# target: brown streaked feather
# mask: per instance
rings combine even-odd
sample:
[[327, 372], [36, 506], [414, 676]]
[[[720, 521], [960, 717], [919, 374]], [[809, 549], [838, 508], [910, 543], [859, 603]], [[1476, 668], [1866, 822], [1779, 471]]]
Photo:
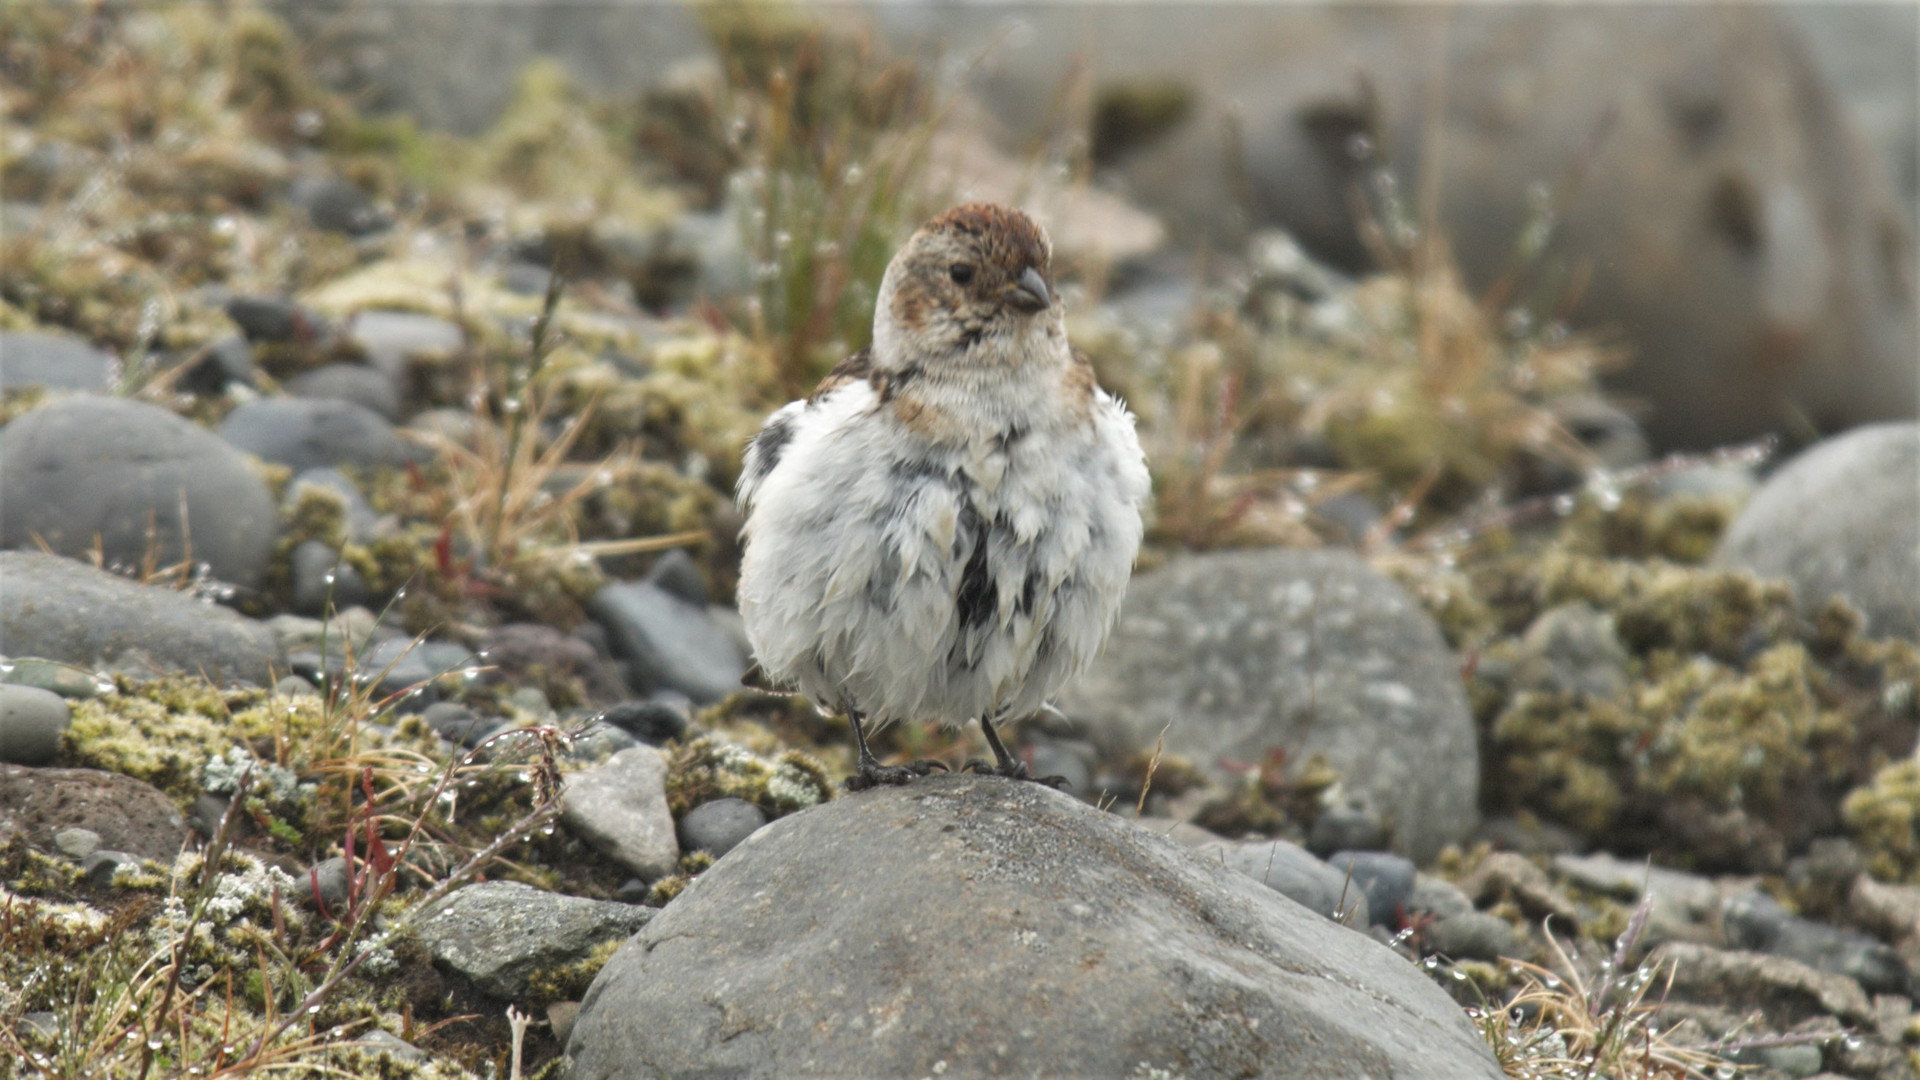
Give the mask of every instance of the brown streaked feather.
[[1062, 378], [1062, 386], [1076, 415], [1083, 418], [1090, 415], [1098, 387], [1096, 374], [1089, 358], [1079, 348], [1073, 348], [1071, 352], [1073, 362], [1066, 368]]
[[873, 363], [870, 349], [862, 348], [839, 362], [817, 386], [808, 400], [816, 401], [828, 393], [845, 385], [869, 379], [873, 373]]

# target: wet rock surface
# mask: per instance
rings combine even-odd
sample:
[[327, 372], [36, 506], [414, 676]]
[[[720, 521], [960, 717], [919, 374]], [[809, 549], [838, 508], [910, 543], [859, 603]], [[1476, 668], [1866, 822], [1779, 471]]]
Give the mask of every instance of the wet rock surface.
[[648, 746], [638, 746], [618, 753], [604, 764], [569, 777], [564, 796], [562, 821], [568, 829], [602, 854], [648, 882], [673, 872], [680, 850], [665, 791], [666, 764], [660, 752]]
[[596, 945], [625, 938], [645, 926], [655, 916], [654, 910], [621, 903], [560, 895], [515, 882], [487, 882], [459, 889], [419, 923], [418, 936], [438, 965], [473, 982], [483, 992], [508, 1001], [524, 1000], [530, 992], [532, 980], [544, 971], [584, 959]]
[[79, 397], [52, 403], [0, 428], [0, 545], [33, 550], [36, 535], [58, 553], [79, 557], [92, 549], [97, 535], [104, 559], [111, 564], [140, 567], [150, 558], [161, 568], [187, 558], [207, 564], [216, 578], [239, 585], [256, 585], [265, 570], [278, 525], [269, 489], [242, 455], [204, 429], [158, 406], [115, 398]]
[[28, 686], [0, 685], [0, 762], [26, 766], [46, 765], [58, 755], [63, 734], [71, 720], [70, 708], [62, 697], [50, 691]]
[[[1451, 1002], [1402, 958], [1226, 869], [1044, 787], [980, 778], [941, 778], [837, 801], [763, 828], [697, 881], [608, 962], [586, 996], [567, 1047], [576, 1079], [633, 1078], [719, 1071], [741, 1076], [887, 1074], [1130, 1075], [1142, 1065], [1184, 1075], [1496, 1078], [1501, 1072]], [[922, 913], [911, 923], [896, 918], [903, 909]]]
[[32, 768], [0, 764], [0, 839], [17, 832], [41, 850], [59, 850], [57, 837], [68, 830], [83, 829], [94, 834], [96, 845], [89, 855], [103, 849], [171, 863], [189, 836], [185, 820], [164, 794], [151, 786], [122, 775], [92, 769]]
[[1477, 747], [1457, 665], [1430, 618], [1412, 597], [1353, 555], [1341, 552], [1267, 551], [1184, 557], [1131, 583], [1118, 627], [1089, 673], [1061, 695], [1060, 708], [1069, 715], [1088, 718], [1093, 736], [1114, 745], [1151, 746], [1171, 719], [1165, 747], [1208, 770], [1225, 758], [1253, 764], [1277, 748], [1297, 762], [1321, 753], [1354, 793], [1364, 793], [1391, 828], [1392, 848], [1421, 862], [1473, 830], [1479, 772]]
[[1866, 616], [1869, 632], [1920, 640], [1920, 423], [1867, 426], [1818, 444], [1783, 465], [1765, 483], [1728, 530], [1714, 559], [1718, 563], [1792, 581], [1803, 606], [1815, 610], [1831, 596], [1843, 596]]
[[708, 616], [704, 603], [691, 602], [661, 586], [646, 582], [608, 584], [594, 595], [588, 609], [607, 631], [613, 651], [627, 662], [629, 684], [635, 691], [674, 690], [702, 703], [715, 701], [737, 690], [748, 665], [730, 636]]
[[263, 624], [172, 589], [144, 585], [57, 555], [0, 551], [0, 652], [52, 659], [89, 668], [105, 665], [155, 672], [200, 672], [220, 681], [270, 682], [273, 668], [286, 669], [277, 639]]

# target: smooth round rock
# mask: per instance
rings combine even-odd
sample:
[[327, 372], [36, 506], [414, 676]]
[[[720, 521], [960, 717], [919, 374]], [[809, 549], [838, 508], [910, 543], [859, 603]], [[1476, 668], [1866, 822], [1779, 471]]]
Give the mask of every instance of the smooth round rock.
[[464, 344], [464, 335], [456, 324], [434, 316], [410, 312], [368, 310], [356, 314], [346, 330], [350, 339], [361, 348], [372, 366], [396, 379], [404, 376], [413, 357], [422, 353], [442, 353], [457, 350]]
[[267, 398], [247, 403], [230, 413], [219, 429], [219, 435], [229, 443], [268, 462], [287, 465], [297, 473], [323, 466], [353, 465], [362, 468], [403, 465], [412, 455], [384, 418], [362, 406], [348, 401], [314, 398]]
[[679, 822], [678, 832], [681, 848], [686, 851], [705, 851], [717, 859], [728, 852], [754, 832], [766, 824], [766, 815], [758, 806], [741, 799], [729, 797], [709, 801], [690, 810]]
[[44, 765], [54, 760], [59, 754], [62, 736], [71, 721], [71, 711], [65, 699], [50, 691], [21, 685], [0, 685], [0, 762], [31, 766]]
[[100, 838], [101, 847], [171, 864], [189, 835], [186, 821], [163, 792], [134, 778], [99, 770], [45, 767], [33, 768], [0, 764], [0, 822], [25, 835], [27, 842], [43, 850], [53, 850], [58, 834], [73, 828], [88, 830]]
[[714, 621], [704, 604], [693, 603], [656, 584], [641, 582], [614, 582], [600, 588], [587, 603], [587, 610], [606, 630], [615, 654], [628, 662], [628, 683], [637, 691], [671, 690], [683, 693], [697, 703], [711, 703], [737, 691], [748, 664], [730, 635]]
[[1519, 936], [1507, 921], [1494, 915], [1475, 910], [1439, 919], [1426, 929], [1426, 942], [1431, 951], [1458, 960], [1462, 959], [1493, 962], [1505, 957], [1524, 958], [1526, 950]]
[[1870, 425], [1827, 440], [1801, 453], [1773, 474], [1729, 527], [1713, 560], [1718, 565], [1750, 570], [1759, 576], [1792, 580], [1800, 604], [1812, 610], [1834, 595], [1843, 596], [1865, 615], [1869, 634], [1920, 639], [1920, 423]]
[[99, 849], [103, 843], [99, 834], [87, 829], [75, 827], [61, 830], [55, 833], [53, 838], [55, 849], [72, 859], [83, 859]]
[[296, 546], [289, 557], [293, 580], [292, 599], [294, 610], [308, 615], [323, 616], [329, 611], [366, 603], [371, 594], [368, 586], [356, 567], [340, 559], [340, 553], [321, 540], [307, 540]]
[[0, 331], [0, 386], [8, 389], [39, 386], [55, 390], [105, 391], [111, 387], [115, 362], [112, 356], [77, 337], [33, 331]]
[[0, 551], [0, 653], [42, 657], [88, 668], [115, 666], [162, 672], [203, 673], [216, 681], [264, 684], [287, 669], [278, 642], [269, 627], [225, 607], [206, 603], [168, 587], [143, 585], [74, 560], [36, 552]]
[[1326, 861], [1337, 871], [1348, 874], [1353, 885], [1359, 887], [1367, 898], [1372, 924], [1395, 928], [1407, 914], [1414, 893], [1417, 869], [1411, 861], [1401, 856], [1379, 851], [1342, 851], [1329, 856]]
[[398, 421], [401, 409], [401, 399], [393, 380], [383, 372], [361, 364], [334, 363], [304, 372], [282, 384], [287, 393], [295, 397], [344, 400], [360, 405], [392, 422]]
[[87, 396], [60, 400], [15, 419], [0, 430], [0, 547], [37, 550], [36, 535], [57, 553], [81, 557], [92, 549], [97, 535], [107, 563], [138, 567], [149, 554], [150, 529], [160, 567], [188, 557], [207, 564], [215, 578], [247, 587], [258, 584], [269, 559], [279, 525], [270, 491], [245, 456], [211, 433], [160, 407], [126, 399]]
[[1152, 748], [1170, 719], [1164, 747], [1226, 783], [1232, 779], [1222, 760], [1256, 764], [1278, 749], [1295, 763], [1320, 753], [1389, 830], [1392, 850], [1422, 862], [1470, 834], [1476, 823], [1479, 770], [1477, 738], [1457, 662], [1432, 619], [1413, 596], [1350, 552], [1265, 550], [1187, 556], [1132, 581], [1116, 629], [1090, 671], [1062, 692], [1057, 704], [1114, 757]]
[[782, 818], [754, 834], [692, 883], [607, 962], [585, 995], [567, 1047], [573, 1080], [622, 1080], [674, 1076], [865, 1076], [1260, 1077], [1329, 1080], [1498, 1080], [1502, 1071], [1459, 1007], [1431, 980], [1395, 952], [1123, 819], [1036, 784], [970, 776], [933, 778], [845, 797]]

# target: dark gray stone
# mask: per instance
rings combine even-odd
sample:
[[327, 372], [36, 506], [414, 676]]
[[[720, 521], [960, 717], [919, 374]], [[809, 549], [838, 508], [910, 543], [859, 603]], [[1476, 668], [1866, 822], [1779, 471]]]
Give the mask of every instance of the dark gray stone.
[[642, 742], [657, 746], [684, 735], [691, 723], [684, 704], [670, 700], [649, 699], [642, 701], [627, 701], [615, 705], [597, 714], [604, 723], [615, 726], [629, 733]]
[[1300, 847], [1284, 840], [1244, 840], [1203, 844], [1194, 852], [1253, 879], [1324, 917], [1341, 919], [1356, 927], [1365, 927], [1372, 919], [1364, 889], [1348, 881], [1345, 874]]
[[1313, 1077], [1317, 1080], [1497, 1080], [1501, 1070], [1458, 1007], [1413, 965], [1366, 937], [1315, 916], [1248, 879], [1059, 792], [993, 778], [941, 777], [843, 798], [784, 818], [756, 833], [689, 886], [604, 967], [585, 997], [568, 1045], [574, 1080], [633, 1080], [663, 1076], [1056, 1076]]
[[424, 352], [449, 352], [460, 349], [464, 343], [464, 335], [456, 324], [433, 316], [408, 312], [378, 311], [362, 311], [355, 316], [348, 328], [348, 336], [363, 352], [374, 367], [397, 380], [405, 375], [412, 356]]
[[289, 186], [286, 194], [287, 202], [306, 211], [313, 226], [318, 229], [354, 237], [363, 236], [389, 228], [392, 222], [375, 207], [367, 195], [356, 185], [334, 177], [309, 177], [297, 177]]
[[1443, 878], [1425, 874], [1417, 874], [1409, 902], [1409, 910], [1430, 914], [1440, 918], [1466, 913], [1474, 910], [1472, 902], [1458, 886]]
[[236, 334], [227, 334], [182, 357], [188, 359], [197, 354], [200, 358], [178, 378], [175, 384], [181, 391], [206, 395], [220, 395], [235, 385], [251, 387], [257, 385], [259, 374], [253, 360], [251, 348], [245, 338]]
[[717, 859], [733, 849], [738, 844], [767, 823], [766, 815], [758, 806], [741, 799], [728, 797], [709, 801], [693, 808], [679, 821], [678, 832], [681, 847], [688, 852], [705, 851]]
[[335, 363], [322, 366], [302, 373], [286, 382], [283, 387], [289, 395], [305, 398], [343, 400], [359, 405], [391, 422], [398, 422], [401, 411], [401, 398], [392, 378], [379, 370], [360, 364]]
[[706, 584], [691, 556], [683, 549], [675, 548], [661, 555], [647, 573], [645, 581], [691, 604], [706, 607], [711, 601]]
[[0, 762], [18, 765], [36, 766], [48, 764], [59, 755], [62, 737], [71, 720], [71, 710], [65, 699], [51, 691], [21, 685], [0, 685]]
[[602, 765], [568, 776], [563, 796], [562, 821], [571, 833], [623, 868], [651, 882], [672, 873], [678, 864], [680, 849], [666, 795], [667, 764], [658, 750], [644, 745], [621, 752]]
[[1827, 440], [1800, 454], [1771, 476], [1727, 530], [1713, 563], [1792, 581], [1802, 606], [1815, 609], [1833, 595], [1844, 596], [1865, 615], [1870, 634], [1920, 639], [1920, 422], [1864, 427]]
[[1117, 756], [1150, 747], [1171, 718], [1164, 748], [1227, 780], [1220, 758], [1256, 763], [1277, 747], [1293, 761], [1322, 753], [1349, 791], [1365, 797], [1391, 831], [1391, 849], [1422, 862], [1470, 834], [1475, 824], [1479, 770], [1476, 736], [1456, 661], [1420, 602], [1350, 552], [1266, 550], [1184, 557], [1131, 583], [1117, 629], [1091, 670], [1062, 694], [1059, 705]]
[[1841, 1023], [1870, 1031], [1876, 1028], [1875, 1012], [1868, 996], [1854, 979], [1820, 971], [1789, 958], [1741, 950], [1722, 950], [1695, 943], [1673, 941], [1658, 947], [1646, 958], [1645, 965], [1670, 977], [1665, 994], [1666, 1001], [1708, 1004], [1737, 1013], [1757, 1011], [1772, 1030], [1785, 1030], [1815, 1018], [1834, 1017]]
[[517, 260], [507, 264], [502, 273], [502, 284], [509, 292], [526, 296], [543, 296], [549, 288], [552, 278], [552, 271], [545, 266], [521, 260]]
[[572, 738], [567, 748], [567, 757], [569, 761], [587, 764], [599, 764], [621, 752], [641, 745], [640, 741], [623, 729], [603, 723], [592, 723]]
[[1869, 994], [1903, 994], [1909, 991], [1909, 971], [1896, 950], [1864, 934], [1790, 915], [1776, 901], [1762, 893], [1751, 891], [1730, 896], [1722, 909], [1722, 922], [1727, 942], [1736, 948], [1787, 957], [1820, 971], [1852, 978]]
[[325, 615], [328, 611], [366, 603], [370, 597], [370, 591], [363, 577], [352, 564], [341, 561], [339, 552], [320, 540], [307, 540], [296, 546], [289, 557], [293, 581], [292, 602], [294, 610], [309, 615]]
[[475, 746], [501, 722], [498, 718], [481, 716], [466, 704], [454, 702], [438, 702], [427, 707], [421, 715], [434, 731], [457, 746], [470, 749]]
[[33, 331], [0, 331], [0, 388], [12, 389], [35, 386], [58, 390], [106, 391], [111, 388], [115, 363], [112, 356], [77, 337]]
[[112, 687], [88, 668], [33, 657], [19, 657], [0, 663], [0, 683], [35, 687], [52, 692], [69, 699], [85, 699], [97, 697]]
[[169, 588], [142, 585], [73, 560], [36, 552], [0, 552], [0, 653], [42, 657], [83, 666], [134, 666], [156, 671], [202, 673], [220, 682], [269, 682], [276, 669], [287, 670], [276, 639], [266, 626], [224, 607], [209, 604]]
[[80, 860], [82, 870], [86, 881], [92, 888], [101, 889], [110, 887], [115, 874], [123, 867], [137, 868], [140, 860], [132, 854], [106, 849], [97, 849]]
[[542, 971], [581, 959], [603, 942], [628, 937], [648, 924], [655, 912], [633, 905], [554, 894], [515, 882], [488, 882], [459, 889], [419, 923], [417, 935], [438, 966], [466, 978], [485, 993], [511, 1002], [525, 999], [531, 977]]
[[629, 662], [629, 684], [639, 693], [668, 688], [684, 693], [698, 703], [710, 703], [738, 690], [747, 665], [734, 640], [709, 617], [706, 609], [645, 581], [607, 584], [592, 596], [587, 609], [607, 631], [615, 654]]
[[104, 847], [170, 864], [188, 838], [187, 823], [165, 794], [150, 785], [126, 776], [92, 769], [34, 768], [0, 764], [0, 836], [13, 832], [23, 833], [29, 843], [43, 850], [54, 850], [57, 834], [76, 827], [96, 833]]
[[1368, 910], [1373, 924], [1396, 928], [1409, 912], [1414, 890], [1417, 868], [1409, 859], [1389, 853], [1374, 851], [1343, 851], [1328, 857], [1327, 862], [1338, 872], [1350, 874], [1352, 884], [1362, 890], [1368, 902]]
[[202, 840], [212, 840], [218, 832], [221, 822], [225, 819], [231, 804], [230, 798], [211, 794], [204, 791], [196, 795], [189, 819], [194, 830]]
[[1492, 914], [1472, 911], [1435, 920], [1425, 931], [1427, 947], [1433, 952], [1457, 960], [1496, 961], [1504, 957], [1525, 958], [1526, 950], [1519, 935], [1507, 921]]
[[395, 434], [391, 425], [377, 414], [349, 401], [309, 398], [266, 398], [244, 404], [228, 415], [218, 431], [221, 439], [268, 462], [287, 465], [296, 473], [317, 467], [347, 465], [365, 468], [403, 465], [414, 456]]
[[[480, 659], [491, 669], [480, 676], [489, 683], [549, 685], [577, 677], [591, 702], [617, 701], [628, 693], [617, 666], [581, 638], [537, 623], [510, 623], [490, 629], [480, 644]], [[580, 625], [599, 631], [598, 625], [588, 622]]]
[[1550, 865], [1554, 873], [1572, 884], [1625, 902], [1636, 903], [1651, 895], [1652, 904], [1642, 942], [1649, 948], [1674, 940], [1718, 945], [1722, 940], [1718, 924], [1722, 896], [1712, 880], [1703, 876], [1648, 864], [1645, 860], [1631, 860], [1602, 853], [1581, 856], [1562, 854], [1554, 856]]
[[324, 318], [283, 297], [236, 295], [226, 301], [225, 311], [250, 343], [284, 343], [317, 341], [328, 333], [329, 328]]
[[307, 873], [296, 876], [299, 901], [309, 907], [316, 907], [316, 900], [335, 918], [342, 918], [348, 911], [352, 882], [347, 860], [341, 856], [333, 856], [311, 867]]
[[1059, 777], [1066, 782], [1065, 790], [1080, 796], [1089, 797], [1099, 794], [1093, 790], [1093, 753], [1085, 744], [1058, 741], [1050, 738], [1036, 738], [1028, 746], [1027, 759], [1032, 775], [1039, 777]]
[[1387, 830], [1378, 813], [1363, 799], [1347, 799], [1323, 809], [1311, 824], [1306, 847], [1315, 854], [1324, 856], [1340, 850], [1375, 849], [1384, 845], [1388, 838]]
[[188, 557], [207, 564], [216, 578], [244, 586], [257, 585], [268, 561], [278, 526], [270, 490], [245, 457], [211, 433], [158, 406], [124, 399], [86, 396], [57, 401], [19, 417], [0, 430], [0, 546], [22, 549], [37, 548], [36, 535], [56, 552], [80, 557], [92, 549], [97, 535], [107, 563], [138, 567], [151, 551], [161, 567]]

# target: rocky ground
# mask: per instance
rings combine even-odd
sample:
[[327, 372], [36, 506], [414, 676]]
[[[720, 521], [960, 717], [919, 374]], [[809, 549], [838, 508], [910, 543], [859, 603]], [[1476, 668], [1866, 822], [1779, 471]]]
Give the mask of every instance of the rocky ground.
[[[746, 437], [866, 335], [873, 281], [905, 229], [959, 194], [1014, 198], [1026, 166], [982, 137], [950, 88], [794, 15], [708, 10], [704, 30], [732, 64], [631, 98], [590, 99], [554, 65], [531, 65], [491, 129], [460, 139], [365, 115], [315, 77], [287, 27], [254, 8], [93, 12], [7, 7], [0, 312], [0, 1076], [322, 1076], [969, 1075], [1912, 1078], [1920, 1074], [1920, 425], [1910, 420], [1663, 459], [1598, 379], [1622, 357], [1550, 316], [1467, 292], [1429, 229], [1376, 235], [1381, 272], [1349, 278], [1268, 230], [1207, 261], [1184, 258], [1156, 216], [1085, 182], [1062, 138], [1027, 194], [1054, 227], [1074, 339], [1138, 412], [1155, 473], [1156, 517], [1119, 626], [1102, 660], [1046, 714], [1015, 725], [1015, 748], [1071, 792], [959, 776], [848, 797], [846, 727], [799, 700], [742, 687], [750, 652], [731, 602], [739, 521], [728, 496]], [[881, 736], [887, 755], [966, 760], [972, 735], [902, 724]]]

